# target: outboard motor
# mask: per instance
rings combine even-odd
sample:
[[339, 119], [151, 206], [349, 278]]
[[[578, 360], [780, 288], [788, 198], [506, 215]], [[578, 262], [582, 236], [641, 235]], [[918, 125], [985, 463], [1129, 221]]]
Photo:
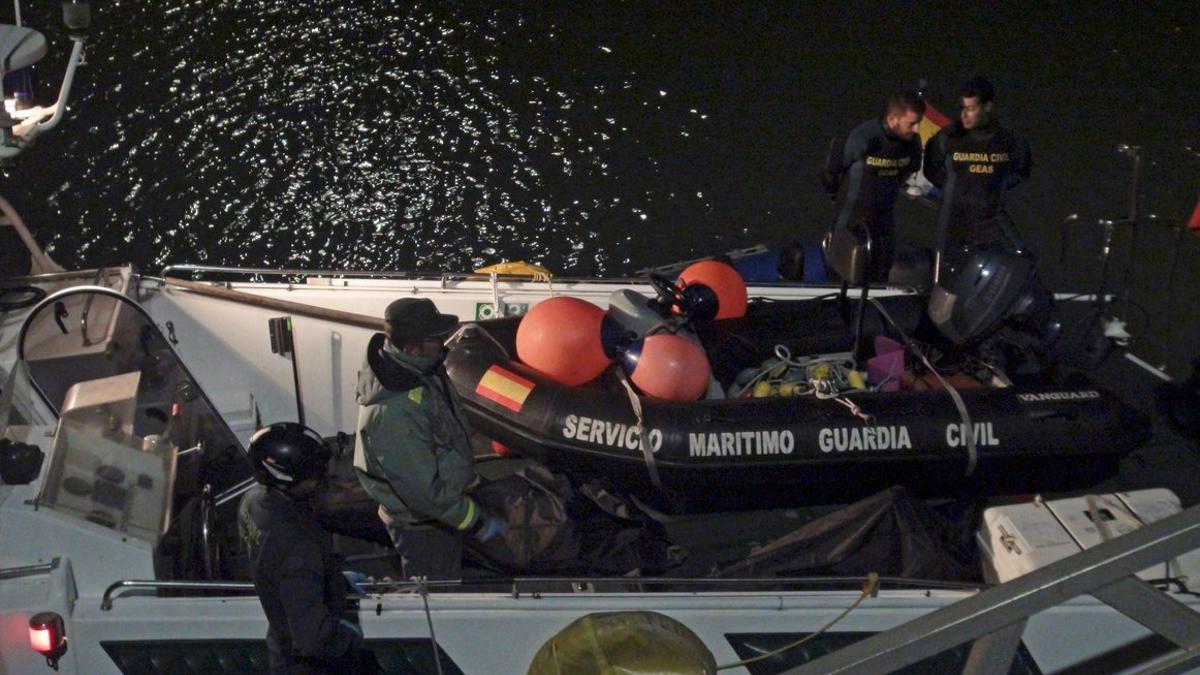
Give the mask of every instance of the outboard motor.
[[955, 344], [961, 346], [979, 343], [991, 336], [1007, 323], [1048, 342], [1054, 335], [1054, 326], [1051, 321], [1053, 298], [1039, 283], [1034, 258], [995, 248], [977, 248], [970, 256], [962, 271], [942, 280], [931, 292], [928, 308], [929, 317], [943, 335]]
[[654, 300], [629, 289], [619, 289], [610, 295], [607, 316], [619, 326], [630, 334], [627, 342], [639, 340], [649, 334], [669, 330], [669, 316]]

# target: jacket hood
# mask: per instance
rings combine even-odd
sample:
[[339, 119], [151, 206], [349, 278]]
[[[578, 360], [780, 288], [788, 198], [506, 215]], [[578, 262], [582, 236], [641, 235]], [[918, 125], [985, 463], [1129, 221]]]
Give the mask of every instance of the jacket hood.
[[359, 405], [373, 404], [400, 393], [406, 392], [423, 384], [419, 366], [405, 355], [389, 345], [384, 333], [377, 333], [370, 339], [363, 367], [359, 372], [356, 392]]

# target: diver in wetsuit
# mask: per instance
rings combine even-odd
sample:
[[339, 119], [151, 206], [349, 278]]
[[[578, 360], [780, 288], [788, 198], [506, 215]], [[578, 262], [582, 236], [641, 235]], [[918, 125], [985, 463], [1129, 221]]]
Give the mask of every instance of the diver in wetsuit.
[[986, 79], [977, 77], [966, 82], [960, 92], [962, 107], [959, 119], [941, 130], [930, 140], [925, 149], [924, 174], [943, 194], [937, 222], [937, 249], [941, 254], [941, 269], [945, 272], [959, 269], [968, 257], [970, 248], [982, 244], [1000, 244], [1013, 251], [1023, 251], [1024, 247], [1004, 209], [1004, 201], [1007, 191], [1031, 175], [1031, 156], [1028, 144], [1000, 125], [993, 111], [994, 89]]
[[871, 259], [867, 273], [868, 281], [886, 281], [895, 251], [895, 229], [893, 212], [898, 191], [908, 177], [920, 168], [921, 146], [916, 131], [924, 113], [925, 104], [915, 92], [905, 91], [889, 97], [884, 117], [865, 121], [854, 129], [840, 144], [834, 143], [820, 178], [824, 189], [841, 205], [833, 227], [835, 231], [849, 229], [859, 240], [864, 227], [871, 239]]

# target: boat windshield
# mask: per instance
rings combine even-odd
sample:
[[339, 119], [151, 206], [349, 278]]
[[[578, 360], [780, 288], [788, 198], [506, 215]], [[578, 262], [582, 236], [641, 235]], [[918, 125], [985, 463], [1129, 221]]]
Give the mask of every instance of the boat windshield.
[[153, 321], [139, 305], [116, 291], [98, 287], [72, 288], [49, 297], [31, 312], [22, 328], [18, 351], [33, 391], [58, 418], [58, 429], [38, 500], [41, 504], [155, 544], [167, 531], [173, 519], [204, 498], [210, 502], [246, 483], [252, 476], [241, 445]]

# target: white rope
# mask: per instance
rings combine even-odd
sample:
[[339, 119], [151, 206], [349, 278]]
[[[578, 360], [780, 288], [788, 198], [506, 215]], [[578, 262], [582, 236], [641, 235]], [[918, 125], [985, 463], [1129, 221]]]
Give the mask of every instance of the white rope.
[[498, 275], [495, 271], [489, 273], [489, 278], [492, 295], [493, 318], [498, 318], [503, 316], [502, 309], [500, 302], [498, 283]]
[[413, 576], [411, 578], [423, 600], [425, 617], [426, 617], [436, 670], [439, 675], [443, 675], [443, 670], [440, 658], [440, 652], [435, 635], [428, 598], [429, 593], [425, 583], [425, 577]]
[[617, 369], [619, 380], [626, 390], [636, 421], [635, 429], [639, 444], [649, 476], [654, 487], [660, 490], [664, 489], [662, 484], [652, 452], [646, 442], [644, 424], [643, 411], [640, 398], [622, 370]]
[[856, 404], [847, 397], [839, 396], [832, 399], [848, 408], [851, 413], [863, 420], [864, 424], [868, 426], [875, 426], [875, 419], [873, 415], [866, 413]]

